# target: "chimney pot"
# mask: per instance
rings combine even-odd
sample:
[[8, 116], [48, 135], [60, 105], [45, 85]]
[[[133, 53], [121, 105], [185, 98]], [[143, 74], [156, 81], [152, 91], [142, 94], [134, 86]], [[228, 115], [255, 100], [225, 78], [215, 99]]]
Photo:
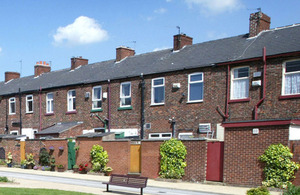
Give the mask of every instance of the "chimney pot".
[[185, 46], [188, 45], [192, 45], [193, 43], [193, 38], [190, 37], [185, 34], [177, 34], [179, 35], [174, 35], [173, 44], [173, 50], [176, 51], [181, 49]]
[[47, 61], [39, 61], [39, 63], [38, 61], [34, 67], [35, 77], [36, 77], [44, 73], [50, 72], [51, 70], [51, 68], [48, 63], [45, 62]]

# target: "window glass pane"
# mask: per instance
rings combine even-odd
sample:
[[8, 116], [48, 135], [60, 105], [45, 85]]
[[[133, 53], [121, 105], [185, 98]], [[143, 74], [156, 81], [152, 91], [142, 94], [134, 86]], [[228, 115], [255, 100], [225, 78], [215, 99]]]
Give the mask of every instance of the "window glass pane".
[[122, 96], [130, 96], [130, 84], [129, 83], [127, 84], [122, 84]]
[[247, 67], [242, 68], [234, 69], [234, 78], [238, 78], [249, 77], [249, 68]]
[[127, 106], [131, 105], [131, 98], [130, 97], [128, 98], [121, 98], [121, 106]]
[[158, 79], [154, 80], [154, 85], [163, 85], [164, 84], [163, 79]]
[[11, 113], [15, 113], [15, 103], [13, 103], [15, 102], [11, 103]]
[[101, 88], [99, 87], [95, 88], [94, 87], [93, 99], [101, 99]]
[[240, 79], [242, 80], [237, 80], [233, 81], [233, 99], [238, 99], [247, 98], [249, 94], [249, 79]]
[[285, 75], [285, 94], [299, 94], [300, 92], [300, 73], [294, 73], [296, 74], [291, 74]]
[[154, 103], [163, 103], [164, 101], [164, 87], [158, 87], [154, 88]]
[[51, 93], [49, 94], [47, 94], [47, 98], [49, 99], [53, 99], [53, 94]]
[[300, 71], [300, 61], [294, 61], [292, 62], [287, 62], [286, 65], [286, 72], [291, 72]]
[[192, 75], [190, 76], [190, 80], [191, 82], [196, 81], [202, 81], [202, 74], [195, 74], [197, 75]]
[[203, 99], [203, 83], [193, 83], [195, 84], [190, 84], [190, 97], [189, 95], [190, 100], [189, 98], [190, 101], [201, 100]]

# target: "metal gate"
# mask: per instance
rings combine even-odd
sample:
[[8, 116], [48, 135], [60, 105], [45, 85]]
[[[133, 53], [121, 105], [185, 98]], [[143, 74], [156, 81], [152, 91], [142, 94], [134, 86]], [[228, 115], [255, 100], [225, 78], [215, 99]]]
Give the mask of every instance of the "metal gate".
[[68, 168], [69, 170], [73, 168], [73, 167], [76, 163], [76, 159], [75, 148], [75, 142], [68, 142]]
[[207, 161], [206, 176], [206, 180], [209, 181], [223, 181], [223, 167], [224, 147], [224, 142], [208, 142], [207, 149]]
[[130, 147], [130, 173], [140, 173], [141, 171], [141, 145], [136, 144], [132, 144]]

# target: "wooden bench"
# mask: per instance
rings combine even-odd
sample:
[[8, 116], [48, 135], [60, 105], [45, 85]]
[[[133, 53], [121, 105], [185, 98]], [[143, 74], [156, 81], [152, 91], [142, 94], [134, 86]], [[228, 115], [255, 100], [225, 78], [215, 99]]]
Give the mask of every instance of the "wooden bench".
[[139, 177], [135, 176], [125, 175], [112, 174], [110, 177], [110, 178], [109, 182], [102, 182], [102, 183], [107, 185], [107, 192], [109, 192], [109, 185], [114, 185], [126, 187], [139, 188], [141, 189], [141, 195], [143, 195], [143, 188], [145, 188], [146, 187], [148, 178], [146, 177]]

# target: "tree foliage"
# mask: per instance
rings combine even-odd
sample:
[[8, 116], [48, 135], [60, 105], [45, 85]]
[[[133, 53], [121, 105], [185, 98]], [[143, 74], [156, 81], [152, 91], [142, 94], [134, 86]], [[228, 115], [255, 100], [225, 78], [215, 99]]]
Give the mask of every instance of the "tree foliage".
[[286, 188], [288, 184], [291, 184], [291, 180], [295, 178], [294, 173], [295, 171], [299, 169], [299, 164], [296, 163], [292, 161], [293, 155], [288, 147], [281, 144], [275, 144], [270, 146], [269, 146], [264, 153], [259, 158], [265, 165], [264, 171], [265, 179], [262, 184], [265, 186], [270, 187], [268, 186], [273, 187]]
[[166, 141], [160, 146], [160, 154], [161, 158], [160, 165], [160, 177], [164, 178], [175, 179], [179, 179], [183, 177], [185, 173], [184, 168], [186, 167], [186, 163], [185, 160], [187, 152], [186, 148], [183, 143], [179, 140], [175, 139], [171, 139]]
[[106, 165], [108, 162], [109, 161], [107, 151], [104, 150], [102, 146], [98, 145], [94, 145], [91, 150], [90, 153], [92, 166], [92, 170], [96, 172], [103, 171], [106, 166]]

